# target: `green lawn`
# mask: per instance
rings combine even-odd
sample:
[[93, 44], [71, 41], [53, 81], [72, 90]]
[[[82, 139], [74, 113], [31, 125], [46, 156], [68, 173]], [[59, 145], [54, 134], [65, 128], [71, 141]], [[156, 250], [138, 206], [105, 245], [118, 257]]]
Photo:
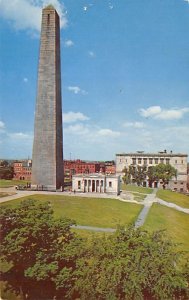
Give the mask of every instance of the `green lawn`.
[[17, 185], [27, 185], [25, 184], [29, 183], [29, 181], [23, 180], [7, 180], [1, 179], [0, 182], [0, 187], [2, 188], [6, 188], [11, 187]]
[[79, 197], [75, 196], [37, 195], [30, 196], [17, 199], [7, 202], [11, 205], [16, 206], [21, 200], [29, 198], [31, 199], [42, 200], [50, 201], [56, 218], [61, 217], [67, 217], [76, 220], [78, 225], [86, 225], [98, 227], [105, 227], [116, 228], [118, 224], [125, 225], [129, 224], [135, 221], [143, 206], [141, 205], [123, 202], [115, 199], [95, 198]]
[[125, 185], [127, 184], [122, 184], [122, 187], [121, 185], [122, 190], [125, 190], [133, 192], [137, 192], [147, 194], [151, 194], [153, 190], [154, 189], [148, 188], [147, 188], [139, 186], [129, 184]]
[[167, 202], [171, 202], [176, 204], [180, 206], [185, 208], [189, 208], [189, 196], [180, 193], [169, 191], [171, 190], [158, 190], [158, 193], [157, 191], [156, 196], [163, 200]]
[[188, 236], [189, 222], [189, 216], [188, 214], [177, 211], [171, 208], [166, 207], [159, 204], [153, 204], [152, 208], [151, 208], [146, 220], [146, 221], [143, 227], [148, 230], [152, 231], [160, 229], [167, 229], [167, 233], [172, 239], [174, 241], [177, 243], [182, 243], [181, 248], [181, 249], [189, 251], [189, 240]]
[[143, 201], [146, 197], [146, 195], [144, 194], [137, 193], [133, 192], [132, 194], [134, 195], [134, 200], [139, 201]]

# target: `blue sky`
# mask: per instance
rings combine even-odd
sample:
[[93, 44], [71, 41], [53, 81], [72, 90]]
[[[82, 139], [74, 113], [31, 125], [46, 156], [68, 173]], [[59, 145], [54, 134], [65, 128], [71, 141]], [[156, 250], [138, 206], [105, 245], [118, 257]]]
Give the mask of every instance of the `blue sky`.
[[62, 97], [63, 105], [64, 159], [108, 160], [114, 159], [116, 153], [128, 152], [140, 150], [148, 152], [157, 152], [165, 149], [189, 154], [189, 0], [183, 0], [84, 0], [47, 1], [37, 0], [0, 0], [0, 84], [1, 88], [0, 95], [1, 100], [0, 107], [0, 158], [26, 158], [32, 156], [32, 150], [38, 61], [41, 13], [41, 9], [49, 3], [53, 4], [59, 13], [61, 20]]

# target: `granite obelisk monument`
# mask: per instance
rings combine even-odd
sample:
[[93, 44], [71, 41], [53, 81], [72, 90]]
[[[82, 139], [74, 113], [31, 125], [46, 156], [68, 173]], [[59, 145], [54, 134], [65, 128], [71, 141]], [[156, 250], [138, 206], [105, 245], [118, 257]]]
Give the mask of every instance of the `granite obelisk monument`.
[[35, 115], [34, 138], [33, 146], [32, 169], [32, 187], [47, 190], [56, 190], [62, 188], [64, 184], [63, 159], [63, 148], [62, 125], [62, 113], [61, 90], [61, 75], [60, 52], [60, 32], [59, 17], [56, 11], [52, 5], [50, 5], [43, 9], [42, 14], [41, 36], [40, 43], [40, 49], [38, 71], [38, 78], [37, 95]]

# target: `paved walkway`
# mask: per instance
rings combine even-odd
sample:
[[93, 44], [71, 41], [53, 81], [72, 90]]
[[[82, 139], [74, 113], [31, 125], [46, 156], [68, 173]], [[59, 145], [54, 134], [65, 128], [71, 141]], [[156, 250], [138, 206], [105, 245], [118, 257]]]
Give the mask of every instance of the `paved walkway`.
[[116, 231], [116, 229], [110, 228], [103, 228], [97, 227], [87, 226], [77, 225], [73, 225], [72, 228], [81, 229], [82, 229], [98, 232], [107, 232], [111, 233]]
[[167, 202], [157, 197], [156, 197], [155, 201], [160, 204], [166, 206], [177, 210], [185, 213], [189, 214], [189, 210], [188, 208], [184, 208], [177, 205], [173, 203]]
[[143, 225], [145, 221], [151, 207], [155, 200], [156, 196], [157, 189], [154, 189], [152, 193], [147, 195], [142, 203], [143, 205], [144, 203], [144, 207], [140, 213], [135, 223], [135, 227], [137, 228]]

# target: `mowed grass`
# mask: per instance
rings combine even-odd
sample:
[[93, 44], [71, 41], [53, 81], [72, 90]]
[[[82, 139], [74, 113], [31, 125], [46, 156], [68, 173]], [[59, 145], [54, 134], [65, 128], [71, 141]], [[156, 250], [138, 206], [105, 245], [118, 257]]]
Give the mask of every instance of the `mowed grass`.
[[5, 188], [12, 187], [18, 185], [25, 185], [31, 181], [23, 180], [7, 180], [1, 179], [0, 182], [0, 186], [1, 188]]
[[180, 193], [169, 191], [171, 190], [158, 190], [156, 194], [156, 196], [163, 200], [167, 202], [170, 202], [175, 203], [175, 204], [185, 208], [189, 208], [189, 196]]
[[51, 203], [55, 218], [63, 217], [67, 217], [72, 219], [76, 221], [78, 225], [85, 225], [98, 227], [111, 228], [115, 228], [119, 225], [126, 225], [134, 222], [143, 207], [142, 205], [123, 202], [115, 199], [105, 198], [93, 198], [72, 196], [40, 195], [33, 195], [31, 196], [25, 197], [13, 200], [3, 204], [3, 205], [7, 204], [11, 205], [15, 207], [19, 202], [25, 199], [33, 199], [43, 201], [48, 201]]
[[188, 214], [177, 211], [174, 209], [163, 206], [159, 204], [153, 204], [148, 215], [144, 225], [143, 228], [149, 230], [149, 231], [153, 231], [161, 229], [166, 229], [168, 234], [173, 241], [177, 243], [183, 244], [178, 247], [183, 250], [189, 251], [189, 240], [188, 236], [189, 230], [188, 232], [189, 226], [189, 216]]
[[122, 190], [130, 191], [133, 192], [137, 192], [145, 194], [151, 194], [153, 190], [152, 188], [148, 188], [135, 185], [128, 184], [126, 185], [127, 184], [122, 184], [121, 186]]

